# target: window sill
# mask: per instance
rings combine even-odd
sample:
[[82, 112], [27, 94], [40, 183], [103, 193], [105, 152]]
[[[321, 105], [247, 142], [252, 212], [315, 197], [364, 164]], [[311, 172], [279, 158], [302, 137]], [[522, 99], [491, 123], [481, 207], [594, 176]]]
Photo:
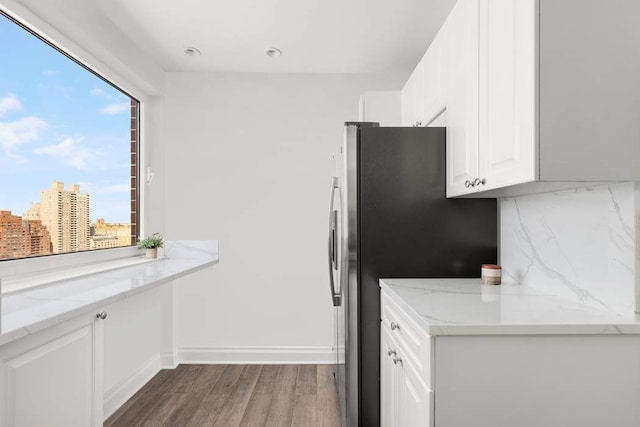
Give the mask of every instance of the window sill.
[[154, 261], [136, 257], [136, 263], [85, 274], [73, 278], [69, 277], [55, 281], [49, 281], [46, 285], [2, 295], [0, 318], [0, 345], [37, 332], [78, 316], [86, 314], [128, 297], [135, 295], [194, 272], [218, 264], [218, 241], [187, 241], [167, 241], [165, 245], [165, 257]]
[[61, 282], [110, 271], [153, 261], [142, 256], [136, 256], [128, 258], [111, 260], [72, 267], [37, 273], [16, 275], [2, 278], [0, 284], [0, 295], [6, 295], [43, 286], [50, 286]]
[[42, 275], [46, 275], [61, 271], [69, 271], [78, 268], [88, 267], [92, 265], [98, 266], [121, 260], [139, 257], [141, 252], [134, 246], [97, 250], [93, 250], [71, 253], [41, 256], [21, 259], [0, 261], [0, 280], [23, 280], [30, 276], [34, 277]]

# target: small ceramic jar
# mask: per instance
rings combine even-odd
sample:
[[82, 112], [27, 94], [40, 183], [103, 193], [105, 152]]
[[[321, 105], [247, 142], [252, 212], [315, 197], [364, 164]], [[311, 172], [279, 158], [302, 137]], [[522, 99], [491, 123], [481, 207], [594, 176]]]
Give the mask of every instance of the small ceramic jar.
[[481, 270], [481, 281], [483, 284], [496, 285], [501, 285], [501, 278], [502, 270], [500, 265], [488, 264], [483, 264]]

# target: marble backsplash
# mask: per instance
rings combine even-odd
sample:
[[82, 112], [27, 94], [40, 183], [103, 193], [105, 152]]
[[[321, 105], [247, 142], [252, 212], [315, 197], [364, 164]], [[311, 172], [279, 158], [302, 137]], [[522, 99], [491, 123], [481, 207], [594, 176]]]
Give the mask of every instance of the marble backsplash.
[[635, 309], [637, 272], [636, 267], [636, 243], [639, 237], [636, 222], [639, 212], [638, 183], [620, 183], [611, 185], [500, 199], [500, 259], [503, 269], [503, 281], [541, 288], [545, 291], [571, 297], [586, 305], [603, 308], [616, 313], [630, 313]]

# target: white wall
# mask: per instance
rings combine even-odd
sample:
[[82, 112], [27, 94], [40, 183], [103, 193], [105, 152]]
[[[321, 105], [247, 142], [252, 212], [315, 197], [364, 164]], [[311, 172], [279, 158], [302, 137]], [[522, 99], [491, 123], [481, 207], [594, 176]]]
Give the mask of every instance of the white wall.
[[165, 164], [165, 229], [167, 238], [193, 239], [217, 239], [220, 243], [220, 262], [213, 270], [200, 272], [175, 282], [176, 338], [182, 360], [201, 361], [229, 360], [298, 361], [329, 360], [333, 336], [333, 312], [328, 290], [327, 255], [328, 199], [334, 165], [333, 155], [343, 136], [343, 121], [358, 119], [358, 98], [362, 91], [397, 89], [402, 81], [394, 76], [382, 77], [373, 75], [168, 73], [166, 77]]
[[633, 183], [621, 183], [609, 185], [502, 199], [500, 203], [501, 227], [501, 258], [504, 280], [544, 289], [549, 292], [575, 299], [584, 304], [618, 313], [630, 313], [634, 311], [635, 291], [638, 274], [636, 264], [638, 236], [639, 230], [636, 222], [640, 215], [637, 185]]
[[377, 122], [382, 126], [402, 126], [401, 117], [401, 91], [368, 91], [361, 94], [359, 102], [359, 115], [358, 120], [363, 121], [368, 121]]

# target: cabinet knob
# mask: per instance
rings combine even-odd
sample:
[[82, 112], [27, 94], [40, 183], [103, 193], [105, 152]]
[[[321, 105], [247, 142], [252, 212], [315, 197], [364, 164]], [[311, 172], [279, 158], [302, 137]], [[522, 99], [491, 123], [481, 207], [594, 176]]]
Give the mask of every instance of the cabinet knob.
[[393, 330], [400, 329], [400, 325], [395, 323], [396, 322], [391, 322], [390, 326], [392, 331]]
[[466, 188], [474, 187], [475, 186], [474, 182], [472, 182], [468, 180], [466, 180], [464, 185], [465, 185]]
[[391, 354], [396, 355], [396, 351], [390, 348], [389, 347], [387, 352], [388, 356], [389, 356], [393, 355]]
[[480, 178], [476, 178], [472, 184], [472, 186], [483, 185], [487, 184], [486, 183], [486, 179], [485, 178], [481, 179]]
[[393, 359], [393, 363], [396, 364], [398, 364], [403, 365], [403, 361], [401, 357], [394, 357]]
[[104, 311], [96, 314], [96, 318], [102, 319], [103, 320], [107, 318], [107, 312]]
[[420, 121], [416, 121], [415, 126], [418, 127], [422, 126], [422, 122]]

